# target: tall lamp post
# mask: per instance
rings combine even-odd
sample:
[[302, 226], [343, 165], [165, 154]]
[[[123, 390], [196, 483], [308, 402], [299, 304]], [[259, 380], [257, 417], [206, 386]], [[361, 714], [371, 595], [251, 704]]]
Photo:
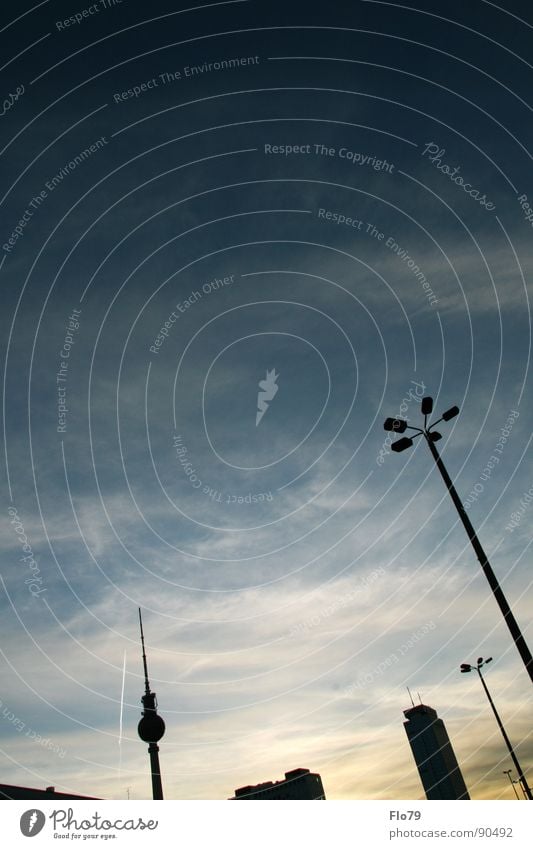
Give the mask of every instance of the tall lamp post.
[[519, 798], [518, 794], [516, 790], [515, 782], [512, 778], [511, 775], [512, 771], [513, 770], [509, 769], [508, 770], [504, 770], [503, 773], [507, 775], [513, 789], [516, 799], [519, 800]]
[[515, 767], [525, 795], [528, 800], [533, 800], [532, 794], [507, 734], [495, 706], [481, 672], [481, 668], [492, 661], [492, 657], [484, 660], [481, 656], [474, 665], [465, 663], [461, 664], [460, 669], [461, 673], [467, 673], [475, 669], [478, 674], [497, 722]]
[[408, 425], [406, 420], [399, 418], [387, 418], [384, 424], [384, 430], [404, 433], [406, 429], [416, 432], [412, 438], [404, 437], [391, 444], [391, 449], [396, 452], [401, 452], [412, 446], [414, 440], [419, 436], [423, 436], [429, 448], [448, 490], [493, 593], [502, 613], [531, 680], [533, 683], [533, 658], [525, 640], [492, 568], [441, 458], [435, 446], [435, 442], [441, 439], [443, 435], [432, 429], [442, 421], [448, 421], [459, 413], [459, 409], [456, 405], [443, 413], [440, 419], [428, 426], [428, 417], [433, 411], [433, 400], [429, 397], [424, 397], [421, 404], [421, 411], [424, 417], [424, 428], [416, 428]]
[[154, 800], [163, 800], [163, 794], [159, 760], [159, 748], [157, 744], [165, 732], [165, 722], [157, 713], [157, 701], [156, 694], [151, 691], [148, 676], [141, 611], [139, 607], [139, 615], [145, 683], [145, 693], [141, 700], [144, 708], [142, 717], [138, 724], [138, 734], [142, 741], [149, 743], [148, 750], [150, 757], [150, 761], [153, 797]]

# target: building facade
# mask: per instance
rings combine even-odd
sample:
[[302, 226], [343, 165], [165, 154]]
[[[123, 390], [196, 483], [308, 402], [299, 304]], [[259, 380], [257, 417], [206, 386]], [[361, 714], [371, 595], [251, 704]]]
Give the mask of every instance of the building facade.
[[249, 785], [236, 789], [234, 799], [263, 799], [296, 800], [322, 800], [326, 798], [324, 792], [321, 777], [318, 773], [312, 773], [307, 769], [298, 768], [285, 773], [285, 779], [274, 782], [270, 781], [254, 785]]
[[406, 719], [404, 726], [425, 792], [427, 800], [466, 800], [470, 799], [465, 783], [444, 724], [434, 709], [426, 705], [421, 704], [404, 711]]
[[44, 800], [48, 799], [67, 800], [98, 800], [98, 797], [90, 797], [58, 792], [55, 791], [55, 787], [51, 786], [45, 789], [31, 788], [13, 785], [0, 784], [0, 800]]

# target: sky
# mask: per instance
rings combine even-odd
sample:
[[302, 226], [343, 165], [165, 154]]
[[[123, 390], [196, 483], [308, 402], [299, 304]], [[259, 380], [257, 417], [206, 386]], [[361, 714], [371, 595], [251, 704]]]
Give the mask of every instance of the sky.
[[533, 216], [531, 7], [527, 2], [405, 3], [358, 0], [315, 4], [244, 0], [197, 4], [46, 0], [2, 8], [1, 253], [3, 424], [0, 589], [0, 782], [108, 798], [151, 798], [148, 753], [136, 734], [144, 688], [138, 621], [142, 607], [150, 681], [167, 727], [159, 751], [166, 799], [226, 799], [240, 786], [276, 779], [297, 766], [320, 772], [329, 799], [422, 799], [423, 790], [402, 724], [412, 698], [434, 707], [444, 721], [472, 799], [514, 799], [505, 771], [513, 766], [476, 674], [460, 675], [459, 664], [492, 656], [485, 677], [525, 773], [533, 780], [530, 680], [423, 438], [404, 453], [392, 453], [383, 420], [400, 415], [420, 427], [420, 397], [432, 396], [436, 417], [456, 404], [460, 415], [442, 424], [439, 449], [528, 643], [533, 644], [530, 526], [533, 514], [530, 285]]

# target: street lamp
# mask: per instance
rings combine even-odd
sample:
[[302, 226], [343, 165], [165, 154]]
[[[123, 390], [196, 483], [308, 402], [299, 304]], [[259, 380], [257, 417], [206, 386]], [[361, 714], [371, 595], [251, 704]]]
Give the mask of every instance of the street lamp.
[[517, 758], [492, 699], [481, 672], [481, 668], [492, 661], [492, 658], [484, 659], [479, 657], [476, 664], [461, 664], [460, 669], [461, 673], [466, 673], [470, 672], [474, 669], [477, 671], [482, 684], [505, 742], [515, 767], [526, 798], [533, 801], [532, 794]]
[[421, 410], [424, 417], [424, 428], [416, 428], [408, 425], [406, 420], [399, 418], [387, 418], [384, 424], [384, 430], [402, 433], [407, 429], [415, 432], [414, 437], [403, 437], [391, 444], [391, 449], [396, 452], [401, 452], [412, 446], [415, 439], [419, 436], [423, 436], [430, 450], [460, 517], [470, 541], [487, 579], [531, 680], [533, 683], [533, 658], [504, 594], [454, 486], [441, 458], [435, 446], [435, 442], [441, 439], [443, 435], [432, 429], [442, 421], [448, 421], [456, 416], [459, 412], [459, 408], [454, 406], [444, 412], [438, 420], [428, 427], [427, 420], [433, 409], [433, 400], [429, 397], [424, 397], [421, 403]]
[[513, 780], [511, 776], [512, 771], [513, 770], [509, 769], [508, 770], [504, 770], [503, 773], [507, 775], [513, 789], [516, 799], [519, 800], [519, 798], [518, 793], [517, 793], [515, 784], [516, 784], [515, 780]]

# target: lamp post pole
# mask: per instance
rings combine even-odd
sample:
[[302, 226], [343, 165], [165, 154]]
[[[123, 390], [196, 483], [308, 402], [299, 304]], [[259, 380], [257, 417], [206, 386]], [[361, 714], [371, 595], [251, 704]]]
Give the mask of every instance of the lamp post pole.
[[427, 397], [422, 399], [422, 412], [424, 416], [424, 425], [422, 429], [409, 426], [405, 420], [389, 418], [384, 423], [385, 430], [394, 431], [401, 433], [408, 429], [416, 432], [413, 438], [404, 437], [391, 445], [392, 450], [400, 452], [412, 446], [414, 438], [423, 435], [459, 515], [478, 560], [486, 577], [518, 651], [523, 661], [530, 679], [533, 684], [533, 658], [519, 626], [513, 614], [501, 587], [460, 499], [440, 455], [435, 446], [435, 442], [442, 438], [440, 433], [431, 429], [441, 421], [447, 421], [458, 414], [459, 408], [455, 406], [444, 413], [441, 418], [428, 427], [427, 420], [433, 409], [433, 403], [431, 398]]
[[475, 669], [477, 672], [503, 737], [516, 770], [525, 795], [528, 800], [533, 800], [533, 796], [510, 741], [493, 701], [487, 686], [481, 672], [481, 667], [487, 663], [491, 662], [492, 658], [484, 659], [479, 657], [476, 664], [461, 664], [461, 672], [466, 673]]

